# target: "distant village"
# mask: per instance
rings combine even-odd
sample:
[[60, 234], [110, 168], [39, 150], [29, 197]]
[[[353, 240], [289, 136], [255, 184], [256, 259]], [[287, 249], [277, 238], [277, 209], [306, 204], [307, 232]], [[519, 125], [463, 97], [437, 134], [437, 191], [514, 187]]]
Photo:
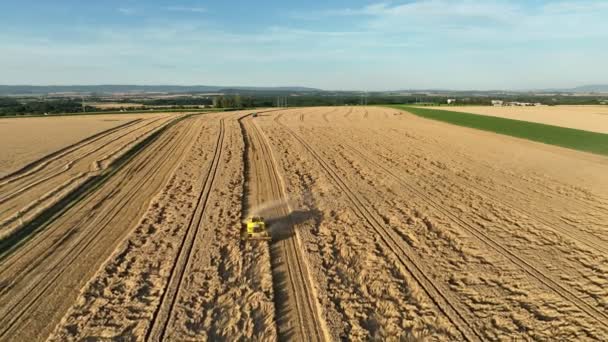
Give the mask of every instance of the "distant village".
[[[509, 102], [506, 102], [502, 100], [491, 100], [491, 104], [494, 106], [498, 107], [505, 106], [518, 106], [522, 107], [535, 106], [543, 106], [543, 104], [539, 102], [534, 103], [526, 102], [517, 102], [513, 101]], [[456, 104], [458, 100], [454, 99], [447, 99], [447, 104], [449, 105]]]

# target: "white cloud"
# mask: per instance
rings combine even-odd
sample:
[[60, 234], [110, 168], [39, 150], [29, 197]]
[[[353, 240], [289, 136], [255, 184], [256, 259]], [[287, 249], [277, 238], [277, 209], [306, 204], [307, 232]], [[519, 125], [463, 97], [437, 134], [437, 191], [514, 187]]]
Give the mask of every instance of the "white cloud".
[[132, 8], [121, 7], [116, 10], [122, 14], [127, 15], [131, 15], [135, 13], [135, 10]]
[[356, 17], [360, 29], [386, 33], [407, 34], [415, 34], [428, 39], [452, 39], [464, 42], [486, 42], [490, 40], [514, 43], [559, 39], [608, 37], [608, 1], [554, 1], [541, 5], [532, 5], [520, 2], [493, 0], [486, 1], [476, 0], [455, 1], [451, 0], [419, 0], [402, 4], [384, 2], [376, 3], [359, 8], [332, 9], [300, 16], [296, 14], [291, 17], [297, 18], [329, 22], [332, 17]]
[[203, 13], [207, 12], [207, 9], [202, 7], [194, 7], [176, 6], [169, 6], [164, 8], [169, 11], [180, 12]]
[[[383, 2], [357, 8], [334, 9], [311, 14], [307, 19], [315, 19], [321, 22], [271, 22], [268, 26], [246, 31], [238, 25], [202, 20], [193, 16], [182, 16], [177, 20], [165, 14], [159, 17], [143, 16], [145, 7], [117, 9], [123, 15], [135, 15], [141, 21], [132, 25], [114, 24], [69, 28], [80, 39], [42, 34], [28, 37], [26, 33], [16, 35], [0, 32], [0, 44], [7, 53], [0, 55], [0, 65], [8, 66], [7, 70], [44, 61], [49, 70], [47, 78], [51, 80], [74, 68], [74, 78], [90, 66], [92, 71], [82, 73], [94, 82], [116, 78], [115, 82], [126, 82], [125, 77], [138, 78], [153, 77], [184, 82], [197, 75], [217, 75], [208, 83], [249, 83], [273, 81], [280, 82], [288, 72], [291, 80], [303, 79], [308, 84], [324, 87], [384, 88], [415, 87], [465, 88], [470, 87], [520, 88], [551, 87], [559, 82], [586, 83], [598, 82], [607, 75], [602, 63], [608, 56], [608, 51], [601, 46], [602, 38], [608, 38], [608, 4], [597, 2], [554, 2], [533, 7], [517, 3], [496, 0], [482, 1], [422, 0], [401, 4]], [[155, 10], [197, 13], [203, 13], [205, 9], [173, 6]], [[5, 78], [18, 80], [23, 76], [15, 72]]]

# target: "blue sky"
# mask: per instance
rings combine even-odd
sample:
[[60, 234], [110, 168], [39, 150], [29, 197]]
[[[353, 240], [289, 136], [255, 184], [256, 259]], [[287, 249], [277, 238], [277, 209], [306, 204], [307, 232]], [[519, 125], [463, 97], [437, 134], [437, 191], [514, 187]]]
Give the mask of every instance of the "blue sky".
[[420, 88], [478, 89], [532, 89], [608, 83], [608, 1], [495, 1], [468, 0], [358, 1], [160, 1], [156, 0], [60, 1], [4, 1], [0, 8], [0, 84], [152, 84], [274, 86], [298, 85], [332, 89], [378, 90]]

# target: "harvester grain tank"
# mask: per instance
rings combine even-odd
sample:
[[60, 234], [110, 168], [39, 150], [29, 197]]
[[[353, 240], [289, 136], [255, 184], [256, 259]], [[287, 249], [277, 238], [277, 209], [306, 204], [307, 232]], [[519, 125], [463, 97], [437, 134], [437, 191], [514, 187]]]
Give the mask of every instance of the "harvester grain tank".
[[247, 219], [242, 225], [241, 232], [241, 239], [247, 241], [254, 240], [271, 240], [271, 237], [267, 229], [267, 226], [265, 222], [263, 217], [259, 216], [252, 216]]

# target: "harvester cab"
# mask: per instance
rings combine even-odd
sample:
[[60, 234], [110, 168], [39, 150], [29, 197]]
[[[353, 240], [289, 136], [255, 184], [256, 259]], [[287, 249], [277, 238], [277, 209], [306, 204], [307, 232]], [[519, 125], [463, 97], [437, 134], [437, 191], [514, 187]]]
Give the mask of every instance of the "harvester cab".
[[241, 238], [246, 241], [255, 240], [271, 240], [271, 236], [268, 232], [266, 224], [263, 217], [259, 216], [252, 216], [247, 219], [243, 225], [241, 231]]

